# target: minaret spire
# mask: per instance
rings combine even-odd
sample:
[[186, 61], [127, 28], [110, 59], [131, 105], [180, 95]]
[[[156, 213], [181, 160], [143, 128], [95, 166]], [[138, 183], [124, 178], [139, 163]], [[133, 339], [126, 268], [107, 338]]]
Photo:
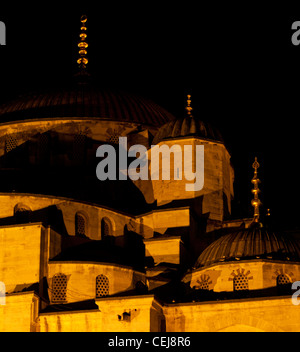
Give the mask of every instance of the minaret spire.
[[88, 63], [87, 54], [88, 43], [86, 41], [87, 35], [86, 33], [87, 29], [86, 24], [87, 20], [87, 16], [86, 15], [82, 15], [84, 16], [81, 16], [81, 32], [79, 36], [81, 39], [81, 40], [78, 44], [79, 50], [79, 54], [80, 56], [77, 62], [81, 70], [85, 70], [87, 66]]
[[252, 189], [252, 193], [254, 194], [254, 199], [252, 199], [251, 204], [254, 208], [254, 217], [253, 221], [258, 224], [260, 215], [259, 210], [260, 205], [262, 204], [258, 197], [258, 195], [260, 191], [258, 187], [258, 185], [260, 182], [260, 181], [257, 176], [257, 171], [260, 166], [260, 165], [257, 160], [257, 157], [255, 157], [255, 160], [252, 166], [254, 170], [254, 176], [251, 181], [253, 183], [254, 187], [254, 189]]
[[192, 117], [192, 112], [193, 108], [191, 106], [191, 95], [187, 95], [187, 105], [185, 109], [186, 109], [187, 113], [188, 116], [191, 117]]

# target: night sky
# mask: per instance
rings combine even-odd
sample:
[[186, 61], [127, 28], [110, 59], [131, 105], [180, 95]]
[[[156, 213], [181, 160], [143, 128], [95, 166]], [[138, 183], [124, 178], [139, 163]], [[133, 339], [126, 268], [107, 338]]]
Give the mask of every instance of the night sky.
[[26, 4], [10, 10], [0, 9], [0, 21], [5, 22], [7, 31], [7, 46], [0, 46], [0, 103], [21, 93], [49, 87], [59, 87], [76, 73], [76, 66], [81, 14], [87, 14], [89, 72], [105, 87], [120, 88], [146, 96], [179, 117], [183, 115], [186, 102], [186, 94], [191, 94], [194, 116], [210, 122], [220, 130], [231, 154], [236, 177], [234, 211], [234, 216], [251, 217], [254, 209], [250, 206], [253, 170], [251, 166], [256, 155], [261, 165], [259, 172], [262, 205], [261, 214], [265, 215], [266, 209], [270, 207], [273, 221], [279, 227], [290, 229], [298, 228], [300, 191], [299, 150], [300, 68], [300, 46], [294, 46], [291, 41], [293, 21], [300, 21], [300, 11], [291, 5], [242, 5], [207, 2], [172, 2], [162, 5], [158, 2], [110, 2], [99, 2], [93, 7], [73, 5], [66, 9], [53, 2], [40, 2], [39, 7]]

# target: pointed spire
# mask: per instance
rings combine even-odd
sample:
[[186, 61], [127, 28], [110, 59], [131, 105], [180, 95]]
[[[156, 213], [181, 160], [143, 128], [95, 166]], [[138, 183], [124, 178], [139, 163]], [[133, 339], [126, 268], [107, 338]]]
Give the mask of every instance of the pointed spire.
[[251, 181], [253, 183], [254, 187], [254, 189], [252, 189], [252, 193], [254, 194], [254, 199], [252, 199], [251, 204], [254, 208], [254, 217], [253, 221], [258, 224], [260, 215], [259, 210], [260, 205], [262, 204], [258, 197], [258, 195], [260, 191], [258, 187], [258, 185], [260, 182], [260, 181], [257, 176], [257, 171], [260, 166], [260, 165], [257, 160], [257, 157], [255, 157], [255, 160], [252, 166], [254, 170], [254, 176]]
[[192, 112], [193, 108], [191, 106], [191, 95], [187, 95], [187, 105], [185, 109], [186, 109], [187, 113], [188, 116], [191, 117], [192, 117]]
[[87, 54], [88, 43], [85, 41], [87, 37], [86, 31], [87, 31], [86, 23], [87, 21], [87, 16], [83, 15], [82, 17], [81, 15], [81, 32], [79, 36], [81, 39], [81, 40], [78, 44], [79, 49], [79, 54], [80, 56], [77, 62], [81, 70], [85, 70], [87, 66], [88, 63]]

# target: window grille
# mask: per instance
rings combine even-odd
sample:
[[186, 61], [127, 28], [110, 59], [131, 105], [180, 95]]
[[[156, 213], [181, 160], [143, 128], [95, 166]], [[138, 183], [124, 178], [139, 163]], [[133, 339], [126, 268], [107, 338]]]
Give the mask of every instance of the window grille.
[[239, 274], [235, 276], [233, 280], [234, 289], [235, 291], [239, 291], [248, 290], [249, 289], [248, 280], [247, 276], [243, 274]]
[[286, 275], [284, 274], [280, 274], [279, 276], [278, 274], [277, 281], [277, 285], [280, 286], [290, 284], [291, 282], [290, 278]]
[[52, 302], [55, 303], [62, 302], [66, 302], [67, 286], [67, 276], [63, 274], [56, 274], [52, 279]]
[[108, 219], [103, 218], [101, 221], [101, 230], [102, 238], [107, 237], [105, 236], [109, 236], [113, 235], [111, 233], [111, 225]]
[[99, 298], [104, 297], [109, 295], [109, 280], [106, 276], [101, 274], [102, 275], [97, 276], [96, 279], [96, 298]]
[[48, 133], [44, 133], [39, 136], [38, 145], [38, 154], [39, 162], [42, 163], [47, 163], [49, 162], [50, 154], [50, 137]]
[[7, 153], [15, 149], [16, 147], [17, 149], [18, 143], [17, 138], [13, 135], [8, 135], [6, 136], [5, 145], [5, 149], [6, 153]]
[[111, 132], [107, 140], [109, 143], [114, 144], [118, 144], [119, 142], [119, 133], [118, 133], [114, 130], [115, 131]]
[[197, 285], [193, 288], [197, 289], [204, 290], [209, 290], [209, 285], [213, 283], [212, 282], [209, 275], [204, 274], [196, 281], [197, 283]]
[[75, 218], [76, 236], [85, 236], [86, 234], [86, 221], [85, 217], [81, 214], [79, 214], [77, 213], [75, 217]]
[[84, 160], [85, 156], [86, 140], [86, 136], [84, 133], [80, 132], [80, 133], [74, 135], [74, 158], [75, 162], [80, 163], [82, 163]]
[[204, 281], [198, 281], [197, 289], [204, 290], [209, 290], [209, 285], [208, 280]]

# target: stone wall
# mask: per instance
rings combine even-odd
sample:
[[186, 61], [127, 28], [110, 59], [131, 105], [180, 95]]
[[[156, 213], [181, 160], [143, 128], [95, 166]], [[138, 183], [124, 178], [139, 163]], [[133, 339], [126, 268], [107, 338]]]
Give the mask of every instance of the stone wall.
[[41, 279], [45, 276], [45, 263], [47, 263], [47, 248], [45, 252], [46, 258], [42, 257], [41, 248], [47, 237], [45, 233], [47, 230], [40, 224], [27, 224], [29, 225], [18, 226], [0, 227], [0, 281], [4, 282], [7, 292], [19, 292], [35, 284], [39, 283]]
[[62, 221], [68, 235], [75, 236], [75, 217], [76, 213], [80, 213], [84, 215], [87, 221], [87, 231], [86, 236], [94, 240], [99, 240], [102, 238], [101, 233], [101, 220], [106, 217], [111, 223], [112, 231], [111, 235], [116, 237], [124, 235], [124, 231], [125, 225], [130, 230], [140, 234], [145, 238], [152, 238], [155, 231], [162, 234], [169, 228], [189, 226], [189, 211], [188, 207], [173, 209], [157, 210], [137, 216], [135, 216], [116, 211], [112, 209], [70, 199], [39, 195], [11, 193], [1, 193], [0, 200], [2, 205], [0, 211], [0, 221], [5, 219], [8, 222], [13, 220], [14, 210], [18, 204], [22, 204], [34, 212], [38, 212], [43, 219], [42, 211], [54, 206], [58, 209], [57, 217], [61, 211]]
[[166, 321], [166, 332], [210, 332], [229, 331], [260, 332], [296, 332], [300, 331], [299, 323], [300, 317], [300, 311], [298, 306], [293, 305], [290, 296], [274, 297], [251, 299], [243, 299], [227, 301], [194, 303], [168, 305], [163, 308]]
[[109, 291], [109, 295], [113, 295], [118, 294], [135, 289], [136, 284], [140, 281], [146, 283], [145, 274], [135, 271], [130, 268], [111, 264], [83, 262], [50, 262], [48, 266], [48, 278], [49, 296], [51, 300], [53, 290], [52, 279], [55, 274], [63, 274], [67, 276], [67, 286], [66, 303], [82, 301], [89, 299], [96, 299], [96, 277], [99, 275], [103, 275], [108, 278]]
[[31, 292], [22, 293], [10, 294], [6, 296], [6, 300], [5, 305], [0, 305], [0, 332], [32, 332], [36, 331], [39, 311], [39, 298], [35, 293]]
[[136, 296], [120, 298], [111, 298], [96, 300], [96, 304], [98, 305], [98, 309], [89, 311], [42, 313], [39, 317], [39, 332], [57, 332], [61, 331], [66, 332], [156, 332], [160, 331], [161, 327], [162, 309], [158, 302], [155, 301], [153, 295], [147, 296]]
[[[171, 153], [170, 174], [170, 180], [162, 180], [162, 168], [160, 168], [159, 180], [152, 180], [153, 198], [157, 200], [157, 205], [164, 205], [178, 200], [199, 199], [199, 202], [194, 202], [195, 211], [200, 216], [204, 214], [209, 214], [209, 218], [218, 221], [222, 221], [224, 214], [227, 215], [231, 213], [231, 201], [233, 197], [233, 170], [230, 161], [230, 156], [224, 145], [221, 143], [206, 141], [196, 138], [180, 138], [182, 139], [167, 140], [158, 144], [155, 148], [165, 145], [170, 148], [177, 144], [183, 152], [185, 146], [192, 146], [193, 154], [191, 162], [193, 172], [196, 172], [196, 159], [195, 155], [197, 146], [204, 146], [204, 184], [203, 189], [192, 191], [186, 190], [186, 185], [195, 183], [195, 181], [189, 181], [185, 179], [183, 171], [181, 180], [176, 180], [178, 170], [174, 170], [174, 158]], [[152, 166], [151, 157], [152, 149], [148, 150], [148, 157], [150, 161], [150, 171]], [[168, 163], [168, 158], [165, 158], [162, 153], [160, 164], [163, 162]], [[142, 185], [140, 182], [139, 186], [143, 193]], [[182, 170], [185, 170], [183, 165]]]
[[286, 332], [299, 332], [300, 310], [293, 304], [290, 296], [244, 299], [213, 302], [205, 302], [162, 305], [152, 295], [127, 297], [103, 298], [96, 301], [98, 308], [80, 311], [56, 311], [45, 313], [39, 313], [38, 304], [38, 298], [33, 292], [11, 294], [6, 296], [6, 305], [0, 305], [0, 332], [27, 332], [31, 331], [50, 332], [171, 332]]
[[186, 275], [182, 282], [190, 283], [189, 284], [191, 288], [199, 286], [199, 282], [207, 281], [209, 290], [213, 290], [215, 292], [233, 292], [233, 281], [235, 276], [242, 273], [247, 279], [250, 290], [261, 290], [271, 288], [277, 286], [277, 277], [282, 274], [286, 275], [291, 283], [300, 280], [300, 265], [297, 263], [289, 263], [272, 260], [253, 259], [248, 261], [244, 260], [239, 262], [226, 262], [198, 269]]

